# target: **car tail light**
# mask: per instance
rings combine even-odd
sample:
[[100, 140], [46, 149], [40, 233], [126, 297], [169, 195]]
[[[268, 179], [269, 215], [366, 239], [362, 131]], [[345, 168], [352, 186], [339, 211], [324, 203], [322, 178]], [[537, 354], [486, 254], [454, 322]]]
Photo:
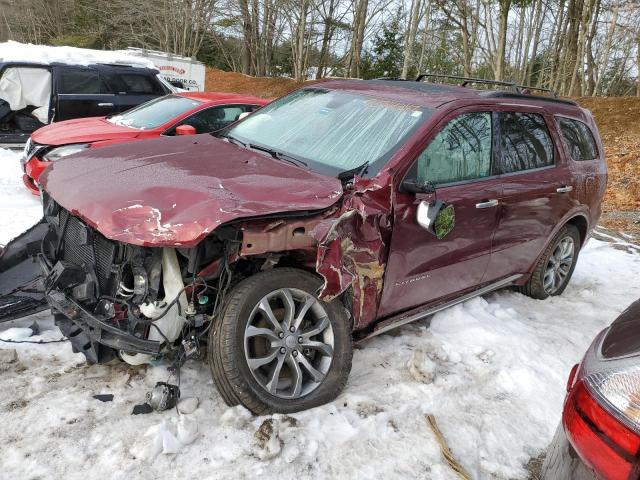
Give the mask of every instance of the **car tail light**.
[[599, 348], [605, 331], [596, 338], [576, 373], [573, 367], [568, 384], [569, 391], [565, 404], [563, 415], [563, 424], [569, 440], [584, 462], [592, 468], [599, 478], [610, 480], [635, 480], [639, 479], [640, 429], [640, 357], [605, 360], [599, 356]]

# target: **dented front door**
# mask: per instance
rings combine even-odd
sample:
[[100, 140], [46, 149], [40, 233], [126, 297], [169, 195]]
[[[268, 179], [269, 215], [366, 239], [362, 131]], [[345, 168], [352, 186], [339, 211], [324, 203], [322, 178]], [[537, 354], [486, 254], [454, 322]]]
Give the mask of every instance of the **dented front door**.
[[450, 233], [440, 240], [417, 224], [416, 211], [419, 203], [414, 195], [408, 194], [398, 195], [394, 218], [394, 226], [381, 306], [380, 315], [384, 316], [434, 301], [480, 285], [490, 259], [492, 238], [497, 222], [497, 207], [477, 208], [477, 206], [498, 198], [500, 193], [500, 182], [491, 179], [479, 182], [437, 189], [437, 198], [452, 206], [455, 212], [455, 224]]
[[[490, 112], [466, 110], [450, 116], [438, 126], [439, 130], [413, 163], [402, 182], [413, 181], [419, 186], [428, 182], [436, 187], [434, 193], [408, 193], [400, 184], [394, 207], [393, 230], [379, 316], [384, 316], [443, 299], [480, 285], [491, 256], [492, 239], [498, 220], [499, 200], [502, 196], [500, 179], [491, 176], [493, 141], [492, 117]], [[453, 208], [455, 217], [453, 228], [440, 239], [418, 223], [416, 215], [421, 202], [433, 203], [440, 202]]]

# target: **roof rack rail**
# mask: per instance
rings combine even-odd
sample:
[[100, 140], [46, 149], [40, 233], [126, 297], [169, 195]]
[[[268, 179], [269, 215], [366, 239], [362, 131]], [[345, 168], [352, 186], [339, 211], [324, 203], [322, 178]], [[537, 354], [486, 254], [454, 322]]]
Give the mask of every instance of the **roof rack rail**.
[[508, 87], [514, 91], [514, 93], [526, 95], [530, 93], [533, 90], [551, 94], [554, 98], [558, 98], [557, 93], [549, 89], [525, 85], [519, 85], [514, 82], [504, 81], [489, 80], [477, 78], [451, 75], [423, 73], [418, 75], [415, 81], [421, 82], [426, 78], [430, 78], [456, 80], [460, 81], [460, 86], [466, 87], [470, 84], [483, 84]]
[[559, 96], [556, 92], [552, 90], [547, 88], [537, 87], [526, 85], [516, 85], [519, 90], [521, 94], [527, 94], [527, 90], [531, 91], [532, 90], [550, 94], [551, 95], [555, 98], [559, 98]]
[[465, 87], [471, 84], [484, 84], [502, 86], [510, 87], [515, 91], [519, 93], [517, 89], [518, 85], [513, 82], [490, 80], [483, 79], [470, 77], [447, 75], [423, 73], [418, 75], [415, 81], [422, 81], [426, 78], [448, 79], [453, 80], [457, 80], [461, 81], [460, 86]]

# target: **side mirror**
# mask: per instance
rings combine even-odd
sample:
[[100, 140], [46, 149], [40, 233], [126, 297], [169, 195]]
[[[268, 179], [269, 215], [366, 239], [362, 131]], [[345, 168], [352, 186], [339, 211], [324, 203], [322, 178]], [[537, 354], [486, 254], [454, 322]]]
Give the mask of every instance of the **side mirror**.
[[436, 236], [439, 240], [445, 237], [448, 233], [452, 231], [455, 225], [455, 213], [453, 205], [447, 205], [441, 201], [430, 202], [422, 201], [418, 205], [416, 219], [419, 225], [430, 233]]
[[176, 80], [168, 82], [173, 86], [177, 88], [184, 89], [185, 89], [185, 86], [183, 82]]
[[241, 120], [245, 118], [252, 113], [250, 112], [245, 112], [241, 113], [238, 117], [238, 120]]
[[196, 135], [197, 133], [196, 129], [193, 126], [186, 124], [177, 127], [175, 131], [177, 136], [178, 135]]
[[401, 185], [401, 189], [403, 192], [414, 193], [420, 193], [431, 194], [436, 192], [435, 186], [432, 182], [428, 181], [420, 181], [413, 179], [408, 179], [403, 181]]

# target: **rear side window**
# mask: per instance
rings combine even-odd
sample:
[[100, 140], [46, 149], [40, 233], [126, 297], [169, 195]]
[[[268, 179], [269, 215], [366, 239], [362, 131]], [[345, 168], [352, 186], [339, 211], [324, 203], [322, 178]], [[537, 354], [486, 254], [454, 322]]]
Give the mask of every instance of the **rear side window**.
[[152, 94], [161, 93], [159, 90], [158, 85], [147, 76], [134, 74], [125, 74], [120, 76], [120, 77], [126, 88], [126, 93], [131, 94]]
[[588, 126], [582, 122], [568, 118], [556, 117], [558, 122], [563, 139], [572, 159], [578, 161], [583, 161], [592, 160], [598, 157], [598, 152], [595, 140]]
[[108, 93], [106, 87], [102, 81], [98, 72], [90, 69], [70, 69], [64, 68], [60, 74], [60, 80], [58, 88], [58, 93], [63, 94], [95, 94]]
[[418, 158], [417, 163], [417, 181], [429, 181], [435, 184], [443, 184], [475, 179], [490, 175], [492, 144], [492, 125], [491, 114], [487, 112], [476, 112], [463, 114], [451, 120], [436, 136]]
[[546, 123], [543, 116], [535, 113], [509, 112], [500, 112], [498, 115], [500, 127], [500, 138], [501, 148], [495, 166], [495, 174], [502, 174], [550, 166], [554, 164], [554, 147]]

